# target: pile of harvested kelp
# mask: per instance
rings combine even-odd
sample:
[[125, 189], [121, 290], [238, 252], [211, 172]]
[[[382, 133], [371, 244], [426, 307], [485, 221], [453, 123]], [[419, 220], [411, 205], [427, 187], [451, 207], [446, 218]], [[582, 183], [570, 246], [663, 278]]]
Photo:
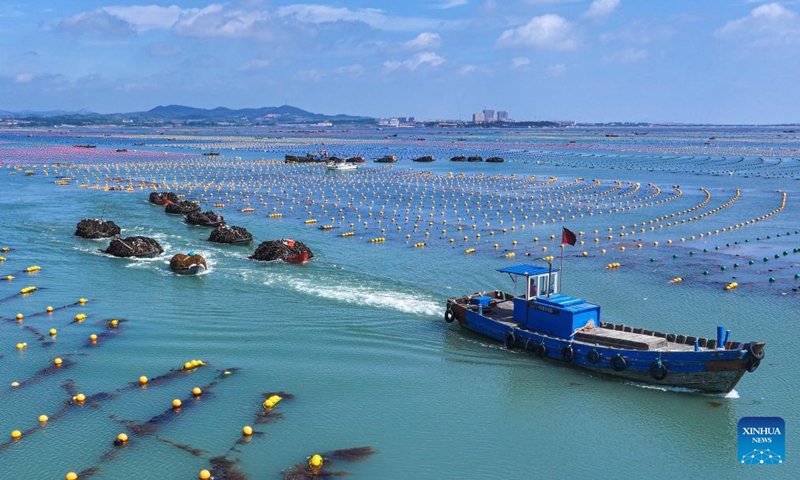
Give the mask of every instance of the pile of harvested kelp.
[[122, 239], [118, 237], [114, 238], [104, 252], [111, 255], [119, 257], [154, 257], [164, 251], [160, 244], [154, 239], [142, 236], [133, 236]]
[[281, 239], [262, 242], [257, 248], [253, 255], [248, 258], [261, 261], [269, 261], [278, 260], [291, 261], [296, 258], [301, 256], [306, 251], [308, 260], [314, 256], [311, 249], [301, 242], [289, 239]]
[[178, 196], [172, 192], [152, 192], [149, 196], [149, 202], [159, 205], [164, 205], [168, 202], [178, 202], [179, 200]]
[[112, 221], [106, 221], [98, 219], [83, 219], [77, 224], [77, 228], [75, 235], [83, 238], [92, 239], [105, 238], [112, 237], [121, 233], [121, 228]]
[[494, 156], [496, 157], [489, 157], [486, 161], [486, 162], [491, 163], [500, 163], [504, 162], [504, 158]]
[[468, 163], [469, 162], [482, 162], [483, 160], [483, 158], [479, 155], [474, 155], [467, 158]]
[[244, 228], [243, 227], [222, 225], [219, 227], [212, 231], [208, 240], [216, 243], [237, 244], [245, 244], [253, 241], [253, 235]]
[[184, 215], [201, 210], [200, 206], [190, 201], [183, 200], [183, 201], [172, 202], [167, 204], [165, 208], [165, 212], [169, 214], [182, 214]]
[[220, 215], [212, 211], [202, 212], [198, 210], [190, 213], [186, 215], [186, 222], [193, 225], [214, 227], [224, 223], [224, 218]]

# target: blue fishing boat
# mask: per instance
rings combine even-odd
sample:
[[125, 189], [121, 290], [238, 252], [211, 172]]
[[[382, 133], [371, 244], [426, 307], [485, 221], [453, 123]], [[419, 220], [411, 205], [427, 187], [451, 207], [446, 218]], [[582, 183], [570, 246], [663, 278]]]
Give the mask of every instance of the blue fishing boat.
[[[716, 339], [712, 339], [681, 334], [670, 334], [638, 327], [600, 321], [600, 305], [560, 293], [559, 272], [550, 267], [522, 264], [496, 270], [509, 275], [515, 286], [514, 294], [498, 290], [480, 292], [448, 299], [444, 318], [448, 323], [457, 321], [462, 327], [505, 343], [507, 350], [518, 348], [532, 351], [536, 356], [558, 361], [587, 370], [634, 382], [665, 387], [680, 387], [708, 393], [726, 393], [731, 391], [746, 372], [754, 372], [764, 357], [765, 342], [742, 343], [729, 340], [730, 331], [718, 325]], [[516, 293], [518, 288], [525, 289], [521, 294]]]

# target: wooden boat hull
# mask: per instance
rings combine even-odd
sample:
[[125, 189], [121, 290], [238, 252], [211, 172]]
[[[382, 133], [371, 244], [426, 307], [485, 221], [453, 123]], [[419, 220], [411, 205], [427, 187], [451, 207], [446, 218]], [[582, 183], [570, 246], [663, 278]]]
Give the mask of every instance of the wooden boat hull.
[[309, 258], [309, 255], [307, 251], [303, 251], [303, 252], [297, 255], [284, 258], [284, 262], [288, 263], [297, 264], [302, 264], [308, 262]]
[[174, 268], [172, 269], [175, 273], [183, 275], [196, 275], [205, 272], [206, 268], [205, 266], [199, 264], [195, 264], [187, 268], [176, 269]]
[[[648, 350], [610, 346], [615, 342], [624, 342], [630, 339], [647, 341], [648, 333], [662, 341], [664, 334], [607, 323], [588, 331], [582, 338], [578, 332], [572, 339], [557, 337], [521, 327], [502, 312], [505, 304], [513, 300], [513, 295], [499, 291], [481, 292], [465, 297], [448, 299], [445, 320], [449, 322], [457, 321], [461, 327], [504, 343], [507, 348], [527, 350], [542, 358], [622, 380], [661, 387], [684, 388], [706, 393], [728, 393], [733, 389], [746, 372], [754, 372], [763, 357], [764, 342], [738, 343], [729, 341], [722, 349], [702, 347], [697, 350], [685, 343], [666, 342], [667, 348]], [[469, 299], [478, 296], [488, 296], [496, 300], [493, 306], [484, 308], [469, 304]]]

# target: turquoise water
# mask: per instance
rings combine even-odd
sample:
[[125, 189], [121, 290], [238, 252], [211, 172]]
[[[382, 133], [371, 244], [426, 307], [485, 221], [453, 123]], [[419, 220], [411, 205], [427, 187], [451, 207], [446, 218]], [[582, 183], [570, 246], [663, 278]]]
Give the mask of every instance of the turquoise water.
[[[138, 131], [132, 136], [110, 131], [7, 133], [1, 136], [0, 205], [5, 223], [0, 244], [10, 248], [0, 266], [0, 297], [0, 445], [2, 478], [59, 478], [94, 467], [91, 478], [196, 478], [212, 457], [226, 454], [251, 478], [273, 478], [313, 453], [369, 445], [378, 453], [359, 462], [333, 461], [332, 469], [351, 472], [354, 478], [528, 478], [557, 475], [610, 478], [673, 477], [675, 467], [685, 476], [738, 478], [760, 473], [797, 478], [797, 363], [800, 252], [798, 139], [771, 129], [715, 133], [718, 145], [706, 146], [709, 130], [670, 129], [606, 140], [602, 131], [465, 132], [421, 131], [385, 139], [386, 131], [314, 132]], [[563, 291], [601, 304], [604, 320], [709, 337], [724, 323], [736, 341], [766, 340], [766, 360], [726, 397], [667, 391], [611, 381], [514, 351], [442, 321], [446, 298], [487, 288], [514, 288], [494, 268], [557, 254], [561, 225], [583, 234], [585, 244], [565, 249]], [[149, 189], [102, 191], [118, 177], [159, 181], [223, 214], [230, 224], [244, 226], [260, 241], [290, 236], [310, 245], [316, 256], [308, 265], [262, 264], [245, 258], [256, 248], [216, 246], [205, 241], [209, 233], [147, 203]], [[748, 467], [736, 463], [736, 424], [742, 416], [781, 416], [787, 423], [787, 463], [778, 467]], [[151, 260], [116, 259], [97, 252], [108, 243], [73, 237], [77, 221], [101, 216], [119, 223], [125, 235], [151, 235], [163, 245], [166, 254]], [[339, 156], [399, 154], [401, 161], [386, 168], [369, 162], [359, 171], [328, 174], [318, 167], [291, 166], [263, 161], [324, 148]], [[128, 428], [114, 419], [143, 423], [170, 409], [172, 398], [190, 399], [192, 387], [210, 384], [221, 370], [239, 368], [180, 414], [168, 415], [156, 434], [133, 437], [127, 446], [115, 449], [111, 441]], [[63, 416], [11, 443], [9, 432], [37, 427], [39, 414], [55, 415], [70, 398], [67, 380], [85, 395], [118, 391], [119, 397], [67, 407]], [[199, 277], [174, 276], [167, 267], [171, 254], [193, 250], [207, 257], [211, 271]], [[141, 376], [158, 377], [194, 358], [208, 365], [149, 388], [125, 388]], [[266, 391], [292, 393], [274, 410], [284, 416], [272, 423], [254, 424]], [[720, 208], [742, 190], [732, 205], [686, 224], [648, 221], [692, 208], [705, 199], [701, 186], [711, 194], [708, 204], [671, 222]], [[446, 162], [450, 155], [475, 153], [507, 157], [503, 165]], [[11, 381], [25, 381], [57, 357], [67, 358], [71, 366], [14, 389]], [[728, 227], [766, 214], [780, 207], [782, 191], [788, 193], [786, 209], [758, 222], [728, 231]], [[111, 318], [123, 319], [118, 330], [87, 346], [88, 335], [104, 333]], [[264, 433], [237, 445], [244, 424]], [[202, 450], [199, 457], [159, 440], [165, 439]], [[413, 164], [407, 159], [433, 152], [434, 164]], [[59, 174], [78, 178], [68, 186], [53, 184]], [[646, 231], [620, 237], [644, 220]], [[28, 284], [39, 288], [28, 296], [15, 295]], [[73, 144], [97, 143], [98, 149], [74, 149]], [[43, 267], [37, 274], [22, 272], [33, 264]], [[741, 284], [735, 291], [722, 290], [732, 280]], [[42, 316], [46, 306], [67, 307]], [[83, 323], [72, 323], [79, 312], [88, 315]], [[266, 218], [271, 211], [285, 213], [282, 219]], [[213, 148], [220, 158], [198, 155]], [[51, 345], [48, 329], [59, 330]]]

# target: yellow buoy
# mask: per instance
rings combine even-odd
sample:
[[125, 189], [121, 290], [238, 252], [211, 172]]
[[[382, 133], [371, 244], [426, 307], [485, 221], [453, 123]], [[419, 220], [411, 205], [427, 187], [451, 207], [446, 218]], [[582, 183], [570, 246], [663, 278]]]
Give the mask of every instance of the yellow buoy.
[[57, 334], [57, 330], [55, 328], [51, 328], [49, 331], [49, 334], [52, 336], [56, 336]]
[[174, 399], [172, 402], [172, 407], [175, 409], [177, 409], [181, 407], [182, 403], [180, 399]]
[[109, 326], [113, 328], [113, 327], [117, 327], [119, 324], [119, 320], [117, 319], [113, 319], [109, 322]]
[[55, 358], [53, 362], [55, 366], [61, 366], [63, 362], [61, 358]]
[[139, 379], [139, 384], [142, 385], [146, 385], [148, 382], [148, 378], [145, 376], [140, 376]]
[[11, 438], [16, 440], [22, 437], [22, 434], [20, 430], [15, 430], [11, 432]]
[[15, 381], [11, 383], [11, 387], [14, 388], [19, 387], [19, 382]]
[[77, 473], [73, 472], [68, 472], [65, 477], [66, 480], [77, 480], [78, 478], [78, 477]]
[[16, 316], [16, 320], [18, 321], [22, 321], [24, 317], [25, 316], [21, 313], [17, 313]]
[[80, 298], [78, 301], [80, 305], [81, 304], [82, 305], [88, 302], [88, 299], [84, 298]]
[[201, 470], [198, 475], [198, 478], [202, 480], [207, 480], [211, 478], [211, 473], [209, 470], [203, 469], [205, 470]]
[[75, 401], [79, 403], [80, 403], [84, 402], [86, 398], [84, 394], [82, 393], [78, 393], [74, 398]]
[[253, 430], [251, 426], [247, 425], [243, 427], [242, 432], [244, 436], [249, 436], [253, 434]]
[[54, 309], [53, 308], [52, 306], [47, 306], [46, 308], [46, 312], [48, 313], [52, 313]]
[[22, 350], [27, 348], [27, 344], [26, 342], [16, 343], [16, 347], [18, 350]]
[[195, 396], [199, 396], [202, 394], [202, 390], [198, 387], [194, 387], [192, 390], [192, 394]]
[[129, 439], [128, 435], [125, 433], [120, 433], [119, 435], [118, 433], [117, 440], [118, 440], [123, 443], [127, 442]]
[[47, 415], [46, 415], [43, 414], [38, 417], [38, 421], [41, 423], [46, 423], [49, 419]]
[[96, 343], [98, 339], [98, 336], [96, 334], [92, 334], [91, 333], [90, 338], [91, 343]]
[[323, 464], [323, 460], [322, 456], [318, 454], [313, 454], [309, 459], [308, 463], [311, 468], [320, 468]]
[[274, 408], [282, 399], [283, 398], [278, 395], [273, 395], [266, 399], [263, 403], [264, 408], [269, 409]]
[[81, 322], [86, 318], [86, 314], [82, 313], [78, 314], [74, 317], [75, 321], [76, 321], [80, 323]]

